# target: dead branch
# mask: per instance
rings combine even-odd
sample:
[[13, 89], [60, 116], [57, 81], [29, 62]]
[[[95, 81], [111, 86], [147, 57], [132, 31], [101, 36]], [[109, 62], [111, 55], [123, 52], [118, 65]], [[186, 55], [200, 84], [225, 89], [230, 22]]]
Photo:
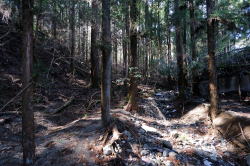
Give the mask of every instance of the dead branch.
[[246, 137], [242, 128], [240, 122], [238, 124], [243, 137], [245, 140], [247, 144], [249, 149], [250, 149], [250, 144]]
[[9, 31], [5, 33], [5, 34], [0, 37], [0, 40], [7, 36], [10, 32], [10, 29]]
[[58, 108], [53, 111], [52, 114], [56, 114], [61, 112], [73, 102], [74, 98], [75, 97], [71, 97], [65, 104]]
[[27, 86], [22, 89], [18, 94], [6, 103], [0, 110], [0, 112], [4, 110], [9, 104], [13, 102], [26, 90], [34, 83], [30, 82]]
[[97, 94], [101, 92], [99, 91], [96, 92], [92, 94], [90, 99], [89, 102], [88, 106], [86, 108], [87, 111], [91, 106], [91, 105], [95, 103], [96, 105], [99, 101], [100, 103], [100, 100], [94, 100], [93, 97]]

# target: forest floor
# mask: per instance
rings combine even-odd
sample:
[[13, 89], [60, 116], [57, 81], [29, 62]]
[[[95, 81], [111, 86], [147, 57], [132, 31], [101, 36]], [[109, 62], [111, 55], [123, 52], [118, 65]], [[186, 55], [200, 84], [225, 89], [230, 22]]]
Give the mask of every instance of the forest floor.
[[[185, 103], [184, 108], [180, 109], [182, 104], [175, 100], [176, 93], [173, 91], [166, 91], [149, 86], [143, 85], [139, 86], [140, 91], [139, 110], [135, 112], [127, 112], [122, 109], [126, 102], [122, 86], [113, 84], [114, 89], [112, 98], [113, 108], [111, 112], [116, 121], [116, 125], [118, 132], [116, 139], [112, 143], [106, 142], [101, 138], [106, 135], [108, 140], [111, 139], [105, 130], [101, 127], [100, 104], [100, 91], [89, 88], [86, 81], [77, 76], [74, 77], [70, 74], [65, 74], [50, 84], [44, 85], [36, 85], [34, 97], [34, 105], [36, 128], [36, 154], [37, 158], [35, 166], [43, 166], [108, 165], [129, 165], [133, 166], [138, 165], [158, 165], [173, 166], [177, 165], [198, 166], [215, 166], [220, 165], [225, 166], [242, 165], [246, 164], [243, 159], [247, 153], [236, 147], [229, 141], [220, 136], [211, 126], [208, 116], [208, 105], [200, 98], [193, 99]], [[0, 112], [0, 165], [7, 166], [21, 165], [22, 160], [21, 137], [21, 129], [20, 98], [8, 106], [4, 111]], [[1, 94], [1, 104], [5, 103], [19, 91], [21, 79], [12, 74], [3, 74], [1, 78], [1, 84], [4, 88]], [[222, 109], [240, 112], [245, 115], [249, 116], [250, 109], [249, 105], [240, 103], [236, 100], [224, 99], [221, 102]]]

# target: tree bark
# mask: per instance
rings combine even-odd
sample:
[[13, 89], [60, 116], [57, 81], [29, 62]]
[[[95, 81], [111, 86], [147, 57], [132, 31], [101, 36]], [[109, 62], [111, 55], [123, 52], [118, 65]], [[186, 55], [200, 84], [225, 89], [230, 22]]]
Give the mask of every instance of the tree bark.
[[104, 126], [108, 126], [110, 122], [111, 119], [110, 114], [110, 103], [111, 77], [112, 58], [111, 51], [112, 51], [111, 44], [111, 35], [110, 16], [110, 0], [102, 0], [102, 75], [101, 94], [101, 102], [102, 118], [102, 122]]
[[170, 15], [170, 1], [168, 1], [166, 5], [165, 14], [166, 23], [167, 27], [167, 62], [169, 66], [171, 59], [171, 30]]
[[137, 95], [137, 80], [135, 72], [138, 72], [137, 61], [137, 27], [136, 23], [137, 17], [137, 1], [135, 0], [131, 0], [130, 3], [130, 17], [131, 21], [130, 26], [130, 38], [131, 56], [130, 82], [130, 87], [128, 97], [129, 95], [129, 100], [127, 105], [126, 108], [127, 111], [137, 110], [137, 103], [136, 99]]
[[126, 30], [127, 29], [123, 28], [122, 33], [123, 42], [122, 40], [123, 52], [123, 71], [124, 69], [123, 73], [126, 78], [128, 74], [127, 70], [128, 72], [127, 56], [128, 58], [128, 48], [127, 43], [126, 39], [127, 40], [126, 34]]
[[86, 30], [84, 24], [86, 23], [83, 23], [82, 32], [82, 51], [81, 49], [82, 53], [82, 58], [85, 63], [86, 50], [85, 52], [86, 46]]
[[149, 13], [149, 9], [148, 0], [146, 0], [145, 5], [145, 30], [146, 30], [145, 43], [146, 50], [145, 55], [145, 59], [144, 72], [144, 76], [146, 80], [147, 83], [148, 75], [148, 60], [150, 53], [149, 46], [150, 30], [151, 27], [150, 26], [149, 20], [150, 16]]
[[88, 41], [89, 37], [88, 39], [89, 33], [89, 23], [87, 20], [86, 25], [86, 36], [84, 37], [86, 37], [85, 41], [86, 39], [85, 45], [86, 43], [85, 51], [86, 51], [85, 55], [85, 59], [86, 63], [88, 63], [88, 59], [89, 53], [88, 55], [89, 50]]
[[208, 56], [208, 63], [209, 81], [210, 101], [210, 107], [209, 112], [212, 120], [217, 116], [219, 112], [218, 109], [218, 99], [217, 76], [215, 60], [215, 42], [216, 44], [215, 35], [215, 30], [216, 20], [211, 17], [211, 13], [212, 14], [214, 10], [215, 2], [214, 0], [206, 0], [207, 8], [207, 36]]
[[124, 64], [125, 62], [125, 76], [128, 77], [128, 67], [130, 63], [130, 47], [129, 42], [130, 44], [129, 39], [130, 33], [129, 26], [130, 22], [129, 24], [129, 14], [130, 8], [128, 3], [126, 4], [125, 5], [125, 24], [126, 40], [126, 50], [127, 48], [126, 53], [127, 54]]
[[183, 46], [181, 26], [181, 15], [179, 7], [179, 0], [175, 0], [175, 16], [176, 14], [175, 22], [176, 40], [176, 48], [177, 64], [178, 82], [179, 96], [183, 101], [184, 95], [184, 63]]
[[99, 48], [97, 44], [98, 25], [97, 21], [98, 17], [98, 0], [92, 0], [92, 14], [91, 31], [91, 84], [93, 88], [98, 88], [99, 84], [99, 61], [98, 48]]
[[[195, 26], [195, 11], [194, 0], [189, 0], [189, 6], [190, 22], [190, 31], [191, 45], [190, 43], [191, 55], [192, 61], [195, 61], [197, 57], [196, 48], [196, 43]], [[192, 71], [192, 91], [193, 95], [195, 95], [199, 93], [198, 90], [198, 84], [196, 80], [194, 73], [193, 75], [194, 71]]]
[[[33, 0], [23, 0], [22, 3], [22, 17], [23, 29], [22, 54], [23, 58], [22, 65], [23, 74], [22, 79], [22, 87], [26, 87], [27, 86], [32, 82], [32, 78], [33, 50], [33, 4]], [[34, 122], [34, 114], [32, 106], [32, 87], [28, 87], [24, 92], [22, 98], [22, 135], [23, 157], [23, 165], [26, 166], [30, 166], [34, 164], [35, 156], [35, 142], [34, 129], [35, 131]]]
[[71, 58], [70, 56], [71, 59], [70, 60], [70, 67], [72, 72], [74, 67], [73, 62], [75, 61], [73, 61], [75, 54], [75, 0], [71, 0], [73, 1], [70, 1], [71, 5], [70, 14], [71, 15], [70, 22], [71, 38], [70, 54]]

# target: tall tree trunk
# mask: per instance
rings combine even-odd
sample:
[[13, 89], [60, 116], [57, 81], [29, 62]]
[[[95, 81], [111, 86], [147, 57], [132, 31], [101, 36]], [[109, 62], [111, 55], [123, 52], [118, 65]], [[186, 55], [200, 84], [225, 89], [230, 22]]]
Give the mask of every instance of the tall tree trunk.
[[111, 119], [110, 114], [110, 101], [111, 95], [110, 97], [111, 83], [111, 76], [112, 58], [111, 53], [112, 49], [111, 42], [111, 35], [110, 16], [110, 0], [102, 0], [102, 75], [101, 94], [101, 102], [102, 118], [102, 122], [104, 126], [108, 126], [110, 122]]
[[23, 88], [27, 88], [24, 92], [22, 98], [22, 135], [23, 157], [23, 164], [26, 166], [31, 166], [34, 164], [35, 154], [35, 144], [34, 129], [35, 131], [34, 122], [34, 114], [32, 106], [32, 87], [28, 85], [32, 84], [32, 67], [33, 59], [32, 61], [33, 53], [33, 0], [23, 0], [22, 3], [22, 17], [23, 29], [22, 54], [23, 58], [22, 65], [23, 74], [22, 79], [22, 86]]
[[71, 38], [70, 36], [71, 40], [70, 53], [71, 58], [70, 56], [71, 59], [70, 60], [70, 67], [72, 72], [74, 67], [73, 64], [74, 61], [73, 61], [75, 54], [75, 0], [71, 0], [73, 1], [70, 1], [71, 5], [70, 14], [71, 15], [70, 22]]
[[136, 110], [137, 108], [137, 104], [136, 100], [137, 94], [137, 83], [136, 72], [138, 72], [137, 61], [137, 27], [136, 23], [137, 17], [137, 1], [135, 0], [131, 0], [130, 3], [130, 17], [131, 21], [130, 26], [130, 38], [131, 56], [132, 56], [131, 60], [131, 64], [130, 83], [130, 87], [128, 97], [129, 95], [129, 100], [127, 106], [126, 105], [126, 110], [129, 111]]
[[129, 20], [129, 16], [130, 18], [129, 14], [130, 8], [128, 3], [124, 5], [126, 6], [125, 10], [126, 8], [125, 13], [126, 11], [125, 16], [125, 23], [126, 39], [127, 54], [126, 63], [125, 69], [126, 71], [126, 77], [128, 77], [128, 67], [130, 64], [130, 57], [131, 53], [130, 46], [129, 35], [130, 37], [129, 23], [130, 25]]
[[98, 17], [98, 0], [92, 0], [92, 15], [91, 30], [91, 84], [93, 88], [97, 88], [99, 83], [99, 62], [98, 47], [97, 43], [98, 25], [97, 21]]
[[146, 32], [145, 43], [146, 50], [145, 54], [145, 58], [144, 73], [144, 77], [146, 78], [146, 82], [147, 82], [148, 76], [148, 60], [150, 53], [149, 46], [150, 30], [151, 29], [149, 21], [150, 16], [149, 13], [149, 9], [148, 0], [146, 0], [145, 5], [145, 16], [144, 21], [145, 19], [145, 28]]
[[57, 36], [57, 15], [56, 2], [53, 2], [52, 6], [53, 10], [52, 8], [53, 12], [52, 19], [52, 35], [55, 40]]
[[[78, 31], [78, 55], [81, 55], [81, 27], [79, 24]], [[79, 21], [80, 23], [80, 18]]]
[[78, 11], [78, 55], [81, 55], [81, 45], [82, 47], [81, 40], [81, 30], [82, 26], [81, 25], [80, 10], [81, 5], [79, 3], [78, 8], [79, 8]]
[[209, 112], [212, 119], [213, 120], [219, 112], [218, 107], [218, 100], [217, 75], [215, 61], [215, 42], [216, 44], [215, 35], [215, 30], [216, 20], [211, 17], [211, 13], [212, 14], [214, 10], [215, 2], [214, 0], [206, 0], [207, 10], [207, 36], [208, 56], [208, 63], [209, 81], [210, 101], [210, 107]]
[[146, 46], [145, 51], [145, 66], [144, 64], [145, 72], [145, 77], [147, 83], [148, 77], [148, 59], [150, 54], [148, 53], [150, 52], [149, 47], [149, 42], [147, 37], [145, 40], [145, 48]]
[[[183, 33], [182, 31], [183, 37], [182, 39], [183, 43], [183, 75], [184, 73], [183, 78], [183, 85], [185, 89], [188, 85], [187, 76], [187, 64], [188, 66], [187, 59], [187, 27], [186, 23], [187, 25], [186, 16], [186, 7], [182, 9], [183, 11], [182, 10], [183, 16], [182, 15], [183, 21], [182, 20], [183, 25], [182, 23], [183, 29]], [[187, 4], [186, 0], [184, 0], [184, 1], [185, 4], [183, 5], [187, 5], [186, 2]]]
[[123, 50], [123, 71], [124, 69], [123, 73], [125, 77], [127, 77], [128, 71], [128, 62], [127, 64], [128, 50], [127, 41], [126, 41], [127, 39], [126, 34], [126, 30], [127, 29], [123, 28], [122, 32], [123, 38], [122, 36], [123, 40], [122, 42]]
[[184, 93], [184, 63], [183, 46], [181, 26], [181, 15], [179, 7], [179, 0], [175, 0], [175, 16], [176, 14], [175, 22], [176, 40], [176, 50], [177, 62], [178, 78], [178, 82], [179, 96], [183, 101]]
[[[196, 50], [196, 43], [195, 26], [195, 11], [194, 0], [189, 0], [189, 6], [190, 22], [190, 34], [191, 42], [190, 40], [191, 44], [191, 53], [192, 61], [195, 61], [197, 57]], [[194, 75], [192, 73], [192, 92], [194, 95], [198, 94], [198, 84]], [[191, 72], [194, 73], [194, 71]]]
[[86, 46], [86, 30], [84, 24], [85, 24], [84, 22], [82, 29], [82, 58], [85, 63], [86, 50], [85, 52]]
[[162, 38], [161, 31], [161, 26], [160, 13], [160, 9], [159, 11], [160, 7], [160, 1], [158, 1], [158, 5], [157, 20], [157, 31], [158, 45], [159, 50], [158, 51], [158, 57], [160, 60], [162, 53], [162, 39], [161, 36]]
[[118, 49], [117, 51], [118, 48], [117, 37], [115, 34], [114, 39], [114, 46], [113, 47], [114, 51], [113, 49], [114, 54], [115, 68], [116, 74], [118, 71]]
[[88, 39], [89, 33], [89, 23], [87, 20], [86, 25], [86, 36], [84, 37], [86, 37], [85, 41], [86, 39], [85, 45], [86, 43], [85, 51], [86, 49], [85, 58], [86, 63], [88, 63], [88, 58], [89, 54], [87, 53], [89, 52], [88, 48], [89, 50], [88, 41], [89, 37]]
[[167, 61], [168, 65], [170, 64], [171, 56], [171, 29], [170, 14], [170, 0], [168, 0], [166, 4], [165, 13], [165, 19], [167, 20], [165, 20], [167, 27], [166, 33], [167, 35], [167, 40], [166, 38], [167, 46]]

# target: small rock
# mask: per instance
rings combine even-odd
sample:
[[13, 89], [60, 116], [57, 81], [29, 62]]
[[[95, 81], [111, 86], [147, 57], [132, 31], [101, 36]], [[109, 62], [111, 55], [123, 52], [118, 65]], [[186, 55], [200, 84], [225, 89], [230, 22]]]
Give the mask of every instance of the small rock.
[[145, 156], [149, 154], [149, 151], [147, 150], [142, 150], [140, 154], [143, 156]]
[[169, 141], [164, 140], [162, 143], [164, 145], [162, 146], [172, 150], [173, 147], [172, 146], [171, 142]]
[[170, 150], [166, 149], [168, 150], [164, 150], [163, 153], [163, 157], [168, 157], [170, 152]]
[[161, 152], [157, 152], [157, 156], [160, 157], [162, 157], [163, 154]]
[[108, 146], [103, 147], [103, 154], [109, 156], [107, 155], [111, 155], [113, 150], [112, 151], [112, 146], [110, 145], [106, 145]]
[[140, 125], [140, 122], [139, 121], [135, 121], [135, 125], [138, 126]]
[[247, 165], [250, 166], [250, 155], [247, 155], [246, 158]]
[[139, 133], [143, 134], [147, 132], [146, 131], [142, 129], [141, 130], [140, 128]]
[[150, 148], [148, 144], [144, 144], [143, 147], [145, 149], [149, 149]]
[[174, 166], [174, 163], [168, 160], [166, 162], [165, 160], [163, 164], [165, 165], [163, 166]]
[[157, 130], [155, 128], [148, 126], [144, 124], [140, 127], [143, 127], [141, 128], [148, 132], [157, 132]]
[[212, 166], [212, 163], [210, 161], [206, 160], [204, 160], [203, 163], [205, 166]]
[[171, 136], [176, 139], [177, 138], [179, 137], [179, 134], [177, 133], [175, 133]]
[[133, 152], [132, 149], [126, 149], [126, 152], [131, 153]]
[[172, 151], [170, 152], [169, 153], [169, 157], [173, 159], [176, 159], [177, 157], [177, 153], [176, 153]]
[[128, 131], [126, 130], [122, 133], [128, 137], [131, 137], [131, 133]]

